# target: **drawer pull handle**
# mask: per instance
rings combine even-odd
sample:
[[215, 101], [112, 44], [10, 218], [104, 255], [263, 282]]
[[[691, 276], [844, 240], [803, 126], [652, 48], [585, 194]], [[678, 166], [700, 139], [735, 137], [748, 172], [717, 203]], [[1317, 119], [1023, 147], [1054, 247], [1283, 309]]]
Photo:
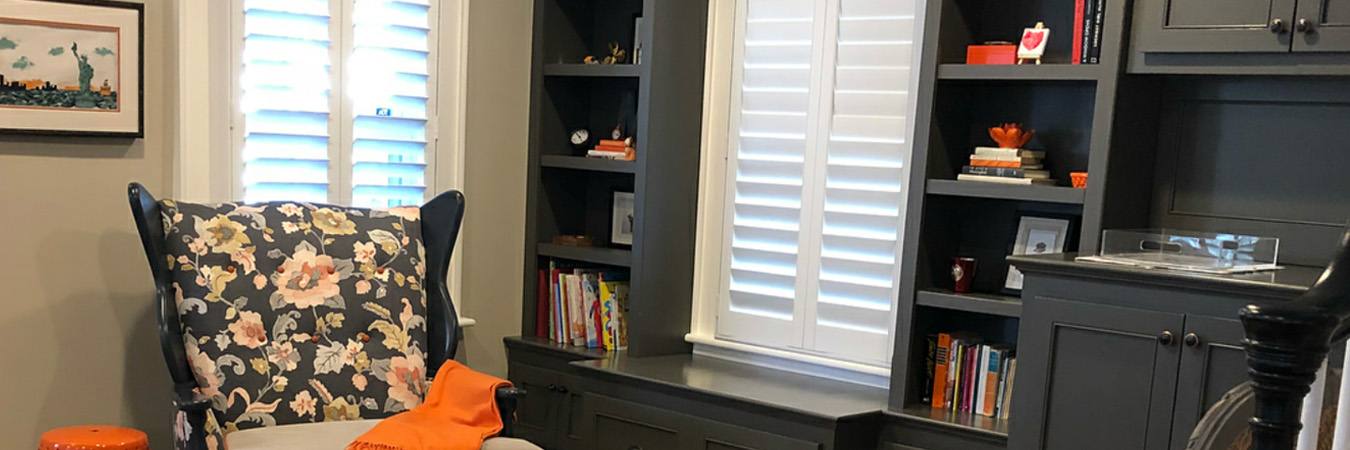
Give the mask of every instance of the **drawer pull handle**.
[[634, 446], [630, 446], [627, 450], [643, 450], [642, 447], [635, 445]]
[[558, 386], [557, 391], [557, 392], [565, 394], [569, 392], [569, 389], [565, 386]]
[[1200, 342], [1200, 338], [1194, 333], [1189, 333], [1183, 337], [1183, 343], [1189, 347], [1196, 347]]
[[547, 389], [552, 392], [557, 392], [558, 388], [558, 386], [553, 384], [551, 384], [547, 386]]
[[1311, 22], [1304, 18], [1300, 18], [1296, 23], [1295, 27], [1296, 31], [1306, 34], [1312, 34], [1315, 30]]
[[1164, 331], [1157, 336], [1157, 340], [1161, 345], [1166, 346], [1171, 345], [1174, 339], [1174, 334], [1170, 331]]
[[1287, 30], [1286, 26], [1283, 20], [1277, 18], [1270, 22], [1269, 28], [1272, 33], [1279, 34], [1284, 34]]

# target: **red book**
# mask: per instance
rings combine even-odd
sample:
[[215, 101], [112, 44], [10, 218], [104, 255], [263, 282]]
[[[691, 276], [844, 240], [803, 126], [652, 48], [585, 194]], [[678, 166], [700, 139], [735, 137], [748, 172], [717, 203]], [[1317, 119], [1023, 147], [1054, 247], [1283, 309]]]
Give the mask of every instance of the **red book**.
[[606, 139], [599, 141], [599, 146], [620, 147], [627, 147], [631, 146], [631, 137], [626, 139], [620, 140]]
[[596, 146], [594, 150], [600, 151], [617, 152], [622, 153], [626, 151], [629, 147], [617, 146], [613, 146], [601, 144]]
[[1074, 23], [1071, 64], [1081, 64], [1083, 53], [1084, 13], [1085, 9], [1085, 0], [1075, 0], [1074, 7]]
[[963, 373], [965, 393], [962, 399], [962, 412], [972, 412], [974, 404], [976, 381], [976, 376], [978, 371], [979, 353], [980, 345], [973, 345], [966, 350], [966, 364], [963, 368]]
[[548, 280], [548, 273], [547, 269], [540, 269], [538, 277], [538, 294], [536, 312], [536, 336], [540, 338], [547, 338], [548, 318], [549, 311], [548, 307], [549, 301], [550, 286]]

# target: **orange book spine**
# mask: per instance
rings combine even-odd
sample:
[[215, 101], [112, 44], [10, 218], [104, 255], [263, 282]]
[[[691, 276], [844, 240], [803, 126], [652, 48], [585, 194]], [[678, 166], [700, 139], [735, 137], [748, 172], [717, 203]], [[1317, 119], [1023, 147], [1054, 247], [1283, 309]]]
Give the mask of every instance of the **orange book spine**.
[[1003, 161], [979, 159], [971, 159], [971, 165], [977, 167], [986, 167], [1009, 168], [1021, 168], [1022, 164], [1021, 162], [1013, 161]]
[[983, 406], [981, 414], [986, 416], [993, 417], [997, 399], [998, 374], [996, 369], [993, 371], [985, 370], [986, 381], [984, 385], [985, 389], [983, 393], [984, 399]]
[[947, 403], [947, 385], [948, 373], [949, 349], [951, 342], [951, 336], [946, 333], [941, 333], [938, 337], [935, 362], [934, 377], [934, 384], [931, 397], [931, 406], [936, 407], [944, 407]]
[[595, 147], [594, 149], [598, 151], [606, 151], [617, 152], [622, 153], [627, 151], [629, 147], [615, 146], [611, 146], [602, 144]]
[[628, 147], [629, 145], [628, 140], [623, 140], [603, 139], [605, 140], [600, 140], [598, 145], [602, 146], [621, 147]]

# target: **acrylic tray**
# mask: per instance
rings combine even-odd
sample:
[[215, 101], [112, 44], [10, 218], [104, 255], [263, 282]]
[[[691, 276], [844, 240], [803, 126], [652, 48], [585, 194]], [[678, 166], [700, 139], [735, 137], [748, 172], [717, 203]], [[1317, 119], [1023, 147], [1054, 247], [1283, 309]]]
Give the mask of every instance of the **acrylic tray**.
[[1164, 229], [1144, 230], [1107, 230], [1103, 232], [1101, 249], [1098, 255], [1079, 257], [1078, 260], [1128, 265], [1145, 268], [1168, 269], [1217, 274], [1245, 273], [1278, 269], [1277, 260], [1279, 244], [1278, 238]]

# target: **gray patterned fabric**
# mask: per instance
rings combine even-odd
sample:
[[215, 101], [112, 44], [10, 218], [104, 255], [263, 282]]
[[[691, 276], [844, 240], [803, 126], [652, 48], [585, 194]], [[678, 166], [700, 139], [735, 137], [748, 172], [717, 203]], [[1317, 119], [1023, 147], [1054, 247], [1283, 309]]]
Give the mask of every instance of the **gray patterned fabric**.
[[[274, 425], [383, 418], [419, 405], [428, 388], [425, 353], [427, 348], [426, 299], [421, 284], [426, 268], [418, 207], [373, 210], [291, 202], [245, 205], [233, 203], [206, 205], [163, 200], [161, 204], [167, 237], [167, 248], [189, 359], [201, 393], [213, 398], [213, 410], [203, 426], [209, 446], [231, 431]], [[191, 435], [185, 420], [180, 419], [179, 435]]]

